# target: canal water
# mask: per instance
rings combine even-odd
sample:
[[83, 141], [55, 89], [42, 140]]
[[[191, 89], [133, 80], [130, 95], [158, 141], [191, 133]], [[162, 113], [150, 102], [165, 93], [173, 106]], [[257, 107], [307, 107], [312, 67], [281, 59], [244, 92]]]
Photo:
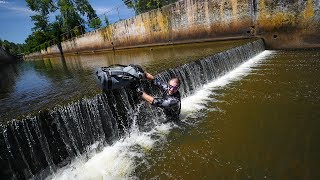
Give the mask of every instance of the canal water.
[[[319, 151], [320, 145], [317, 141], [319, 137], [319, 91], [318, 76], [320, 69], [320, 50], [286, 51], [272, 51], [264, 50], [263, 41], [248, 42], [253, 40], [233, 41], [231, 45], [225, 42], [199, 44], [182, 45], [176, 49], [172, 47], [145, 48], [131, 53], [124, 51], [120, 59], [129, 59], [122, 64], [136, 63], [141, 64], [147, 71], [157, 74], [157, 78], [165, 80], [172, 75], [178, 75], [183, 81], [180, 91], [183, 93], [181, 123], [160, 123], [164, 116], [160, 111], [147, 105], [143, 102], [136, 103], [130, 90], [122, 90], [101, 95], [99, 87], [93, 82], [95, 67], [116, 63], [117, 54], [108, 54], [72, 56], [61, 59], [54, 58], [24, 63], [7, 70], [20, 77], [16, 71], [26, 68], [26, 72], [35, 72], [35, 77], [41, 77], [25, 91], [25, 96], [35, 93], [35, 97], [25, 100], [31, 104], [28, 112], [46, 107], [47, 103], [54, 105], [61, 103], [61, 107], [42, 112], [36, 116], [27, 117], [22, 121], [14, 121], [6, 127], [0, 126], [0, 159], [1, 173], [18, 179], [28, 178], [37, 179], [210, 179], [319, 179]], [[39, 82], [45, 83], [48, 79], [65, 89], [73, 84], [73, 88], [62, 92], [62, 96], [50, 96], [46, 89], [37, 92]], [[25, 86], [16, 86], [21, 78], [17, 81], [9, 80], [4, 82], [16, 82], [3, 93], [4, 100], [11, 93]], [[34, 103], [43, 100], [41, 95], [49, 97], [47, 102], [36, 109]], [[223, 52], [224, 48], [233, 47], [238, 43], [242, 46]], [[16, 112], [24, 110], [16, 104]], [[162, 59], [170, 59], [174, 61], [158, 62]], [[53, 86], [49, 86], [54, 91], [59, 91]], [[44, 72], [33, 71], [44, 68]], [[73, 102], [79, 96], [82, 100]], [[84, 83], [83, 89], [79, 84]]]
[[253, 39], [245, 40], [221, 41], [218, 42], [199, 43], [180, 45], [163, 46], [148, 48], [141, 48], [129, 50], [118, 50], [114, 52], [95, 53], [91, 53], [80, 55], [67, 56], [63, 58], [59, 57], [40, 59], [31, 59], [28, 61], [17, 64], [1, 66], [0, 69], [0, 121], [3, 123], [14, 118], [22, 119], [31, 114], [35, 114], [40, 110], [46, 108], [52, 108], [58, 105], [63, 105], [84, 97], [91, 97], [102, 92], [96, 81], [95, 72], [98, 67], [108, 66], [112, 64], [137, 64], [142, 65], [144, 69], [154, 74], [169, 68], [177, 66], [219, 52], [250, 42]]
[[[249, 69], [245, 68], [222, 78], [217, 80], [200, 90], [204, 92], [194, 96], [194, 101], [204, 106], [200, 109], [204, 112], [193, 118], [193, 125], [184, 130], [175, 129], [169, 134], [165, 143], [161, 143], [144, 157], [140, 162], [134, 176], [144, 179], [275, 179], [320, 179], [320, 173], [320, 144], [319, 140], [320, 136], [320, 93], [319, 75], [320, 71], [320, 50], [312, 50], [308, 51], [270, 51], [268, 55], [251, 64]], [[207, 98], [203, 98], [207, 94]]]
[[320, 144], [318, 140], [320, 136], [319, 123], [320, 113], [319, 81], [320, 65], [320, 53], [317, 49], [307, 51], [264, 51], [223, 76], [206, 84], [182, 101], [182, 119], [183, 125], [169, 124], [159, 124], [152, 130], [148, 132], [141, 132], [133, 130], [130, 135], [120, 140], [112, 146], [107, 146], [100, 152], [78, 157], [69, 165], [59, 170], [47, 179], [115, 179], [119, 178], [142, 179], [320, 179], [320, 168], [318, 164], [320, 160]]

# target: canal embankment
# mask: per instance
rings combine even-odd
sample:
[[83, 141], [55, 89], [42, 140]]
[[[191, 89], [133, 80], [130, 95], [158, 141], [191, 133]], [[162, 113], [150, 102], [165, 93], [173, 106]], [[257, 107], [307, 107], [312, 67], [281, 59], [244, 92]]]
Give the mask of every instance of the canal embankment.
[[40, 52], [36, 52], [25, 56], [27, 58], [61, 55], [61, 51], [65, 54], [74, 54], [86, 52], [91, 52], [139, 47], [185, 43], [208, 41], [257, 37], [264, 39], [267, 48], [270, 49], [320, 48], [320, 0], [310, 0], [306, 1], [300, 0], [290, 2], [283, 0], [279, 1], [255, 0], [239, 0], [217, 1], [201, 0], [197, 1], [189, 0], [183, 0], [175, 3], [116, 23], [104, 28], [99, 29], [61, 43], [61, 49], [56, 44], [45, 49]]

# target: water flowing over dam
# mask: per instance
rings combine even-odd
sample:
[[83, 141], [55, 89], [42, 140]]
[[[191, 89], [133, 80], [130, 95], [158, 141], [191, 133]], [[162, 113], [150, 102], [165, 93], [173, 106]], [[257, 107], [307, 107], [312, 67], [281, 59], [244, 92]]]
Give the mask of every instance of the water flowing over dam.
[[[108, 151], [105, 153], [114, 153], [112, 149], [121, 142], [126, 141], [135, 141], [130, 143], [138, 142], [139, 140], [133, 138], [134, 133], [143, 134], [151, 134], [162, 139], [168, 129], [172, 128], [173, 124], [161, 124], [161, 121], [164, 117], [162, 112], [158, 109], [152, 108], [144, 103], [141, 103], [135, 93], [130, 89], [123, 89], [110, 92], [106, 94], [99, 94], [91, 98], [84, 98], [76, 102], [49, 110], [43, 110], [36, 116], [10, 122], [5, 126], [1, 126], [0, 141], [1, 147], [1, 166], [5, 169], [2, 174], [19, 179], [30, 178], [44, 178], [50, 174], [54, 174], [59, 168], [69, 163], [72, 159], [81, 157], [85, 159], [90, 159], [95, 152]], [[182, 82], [180, 91], [184, 98], [187, 98], [204, 85], [224, 75], [265, 50], [262, 39], [215, 54], [211, 55], [189, 63], [170, 69], [160, 72], [156, 77], [166, 82], [170, 77], [175, 76], [179, 77]], [[126, 172], [126, 169], [118, 169], [116, 174], [107, 174], [103, 177], [129, 177], [130, 173]], [[146, 90], [157, 96], [161, 93], [149, 85]], [[134, 168], [134, 165], [129, 163], [127, 168]], [[108, 163], [104, 166], [110, 166]], [[110, 172], [115, 169], [111, 168]], [[148, 148], [148, 144], [144, 147]], [[161, 128], [164, 129], [161, 133]]]
[[[276, 0], [231, 0], [227, 1], [209, 0], [181, 0], [122, 21], [117, 7], [119, 21], [89, 32], [79, 32], [79, 26], [54, 38], [40, 44], [24, 55], [25, 61], [12, 63], [12, 57], [0, 47], [0, 179], [53, 179], [70, 180], [105, 179], [282, 179], [294, 180], [307, 179], [320, 179], [320, 120], [320, 85], [319, 81], [320, 67], [320, 0]], [[141, 99], [133, 87], [102, 92], [95, 73], [97, 68], [106, 67], [114, 64], [136, 64], [165, 83], [173, 77], [178, 77], [181, 82], [180, 92], [182, 96], [180, 122], [168, 122], [162, 109], [150, 105]], [[143, 90], [157, 98], [164, 93], [148, 81]]]

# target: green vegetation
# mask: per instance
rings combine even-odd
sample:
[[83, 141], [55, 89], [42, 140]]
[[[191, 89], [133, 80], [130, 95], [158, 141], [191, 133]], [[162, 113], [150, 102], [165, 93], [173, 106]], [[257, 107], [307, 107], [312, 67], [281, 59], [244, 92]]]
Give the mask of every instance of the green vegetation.
[[107, 28], [110, 24], [109, 19], [108, 20], [107, 16], [104, 16], [104, 20]]
[[134, 9], [136, 14], [140, 14], [146, 12], [147, 12], [154, 9], [160, 8], [166, 5], [176, 2], [178, 0], [122, 0], [127, 6], [128, 8], [132, 8]]
[[[97, 29], [101, 27], [101, 21], [98, 17], [95, 11], [92, 7], [87, 0], [60, 0], [56, 1], [52, 0], [26, 0], [27, 6], [37, 14], [30, 17], [34, 23], [33, 31], [31, 35], [28, 36], [25, 47], [26, 53], [30, 53], [44, 49], [51, 45], [60, 43], [60, 42], [85, 33], [85, 25], [87, 24], [89, 28]], [[49, 21], [49, 17], [50, 13], [59, 14], [55, 16], [55, 21], [51, 22]]]
[[13, 55], [18, 55], [23, 53], [24, 51], [24, 44], [16, 44], [12, 42], [10, 42], [6, 40], [1, 40], [0, 38], [0, 48], [2, 48], [9, 53]]
[[[26, 54], [39, 51], [52, 45], [61, 43], [61, 42], [85, 33], [87, 27], [94, 29], [101, 28], [102, 24], [101, 19], [97, 15], [95, 11], [87, 0], [26, 0], [28, 8], [36, 13], [30, 17], [34, 23], [34, 27], [32, 29], [32, 34], [27, 37], [24, 44], [16, 44], [0, 39], [0, 44], [5, 50], [14, 55], [25, 53]], [[128, 8], [133, 8], [136, 14], [140, 14], [166, 5], [178, 1], [176, 0], [122, 0]], [[110, 25], [109, 20], [105, 15], [103, 20], [107, 27]], [[51, 14], [56, 14], [54, 21], [50, 21], [49, 18]]]

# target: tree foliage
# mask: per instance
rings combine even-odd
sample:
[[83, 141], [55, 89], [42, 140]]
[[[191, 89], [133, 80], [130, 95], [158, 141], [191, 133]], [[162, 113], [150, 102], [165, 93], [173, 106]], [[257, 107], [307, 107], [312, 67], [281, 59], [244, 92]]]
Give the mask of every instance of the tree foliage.
[[48, 16], [46, 15], [42, 15], [39, 14], [31, 16], [32, 21], [33, 21], [35, 26], [34, 26], [32, 30], [36, 31], [39, 30], [46, 31], [48, 27], [49, 23], [48, 25], [49, 21], [48, 23]]
[[[101, 27], [101, 21], [96, 14], [96, 13], [90, 4], [87, 0], [26, 0], [27, 6], [37, 14], [30, 17], [34, 23], [33, 31], [31, 35], [26, 39], [26, 50], [28, 53], [40, 50], [49, 46], [53, 44], [59, 43], [62, 41], [81, 34], [85, 32], [85, 24], [88, 24], [89, 27], [96, 29]], [[49, 17], [50, 13], [59, 14], [55, 17], [55, 21], [51, 22], [49, 21]]]
[[104, 21], [106, 25], [107, 28], [110, 24], [108, 17], [105, 15], [104, 16]]
[[32, 21], [33, 21], [35, 26], [33, 29], [35, 31], [39, 30], [46, 31], [49, 25], [48, 18], [49, 13], [52, 12], [56, 11], [57, 7], [54, 4], [53, 0], [26, 0], [27, 6], [33, 11], [37, 13], [31, 17]]
[[61, 16], [56, 16], [56, 21], [54, 21], [54, 22], [50, 24], [50, 35], [55, 41], [55, 43], [53, 44], [59, 43], [63, 40], [62, 39], [61, 35], [63, 34], [63, 30], [62, 28], [63, 24], [63, 20]]
[[6, 40], [1, 40], [0, 38], [0, 48], [1, 48], [11, 54], [14, 55], [22, 54], [24, 51], [24, 44], [16, 44], [12, 42], [10, 42]]
[[95, 29], [97, 29], [101, 27], [101, 23], [102, 23], [100, 19], [101, 18], [94, 18], [96, 19], [91, 19], [91, 21], [89, 23], [89, 27]]
[[146, 12], [147, 12], [154, 9], [160, 8], [166, 5], [176, 2], [178, 0], [122, 0], [127, 6], [128, 8], [132, 8], [134, 9], [136, 14], [140, 14]]
[[38, 13], [43, 15], [47, 15], [51, 12], [54, 12], [57, 8], [58, 7], [54, 4], [53, 0], [26, 0], [27, 6], [33, 11], [38, 12]]

